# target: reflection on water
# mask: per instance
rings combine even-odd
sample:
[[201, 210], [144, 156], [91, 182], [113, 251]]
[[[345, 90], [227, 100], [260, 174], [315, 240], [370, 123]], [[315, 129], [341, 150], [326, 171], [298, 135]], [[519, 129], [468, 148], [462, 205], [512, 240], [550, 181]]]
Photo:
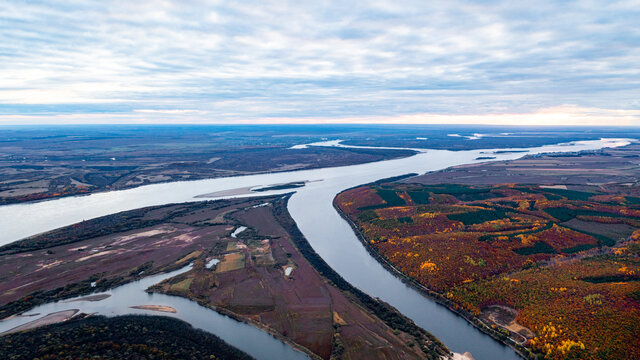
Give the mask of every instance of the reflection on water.
[[[174, 307], [177, 313], [157, 312], [153, 315], [158, 315], [175, 317], [186, 321], [195, 327], [213, 333], [228, 343], [241, 349], [257, 359], [309, 359], [306, 355], [293, 349], [270, 335], [250, 325], [237, 321], [198, 304], [185, 298], [154, 293], [150, 295], [144, 291], [150, 286], [189, 270], [190, 266], [184, 268], [168, 273], [151, 276], [113, 289], [103, 294], [112, 296], [98, 301], [81, 301], [84, 296], [39, 306], [33, 309], [21, 317], [17, 317], [0, 322], [0, 333], [54, 312], [72, 309], [77, 309], [85, 313], [98, 313], [102, 315], [111, 316], [130, 314], [153, 314], [148, 310], [131, 308], [131, 306], [148, 305], [160, 305]], [[28, 316], [31, 314], [40, 314], [37, 316]]]
[[[308, 180], [307, 186], [298, 189], [289, 202], [290, 213], [316, 252], [345, 279], [374, 297], [379, 297], [397, 308], [423, 328], [431, 332], [453, 351], [461, 353], [470, 351], [477, 360], [490, 359], [517, 359], [515, 352], [500, 344], [445, 308], [426, 298], [392, 275], [367, 253], [349, 226], [331, 206], [336, 194], [345, 189], [384, 178], [409, 173], [423, 173], [463, 164], [476, 163], [483, 152], [501, 149], [485, 149], [468, 151], [424, 150], [412, 157], [351, 166], [172, 183], [150, 185], [137, 188], [26, 204], [11, 205], [0, 207], [1, 229], [0, 244], [5, 244], [27, 236], [95, 217], [147, 206], [198, 200], [198, 195], [238, 188]], [[234, 321], [185, 299], [156, 294], [151, 296], [141, 292], [147, 285], [135, 291], [121, 291], [126, 285], [112, 291], [113, 296], [100, 302], [85, 305], [99, 307], [114, 301], [126, 303], [126, 306], [147, 304], [168, 305], [178, 309], [178, 313], [173, 315], [201, 328], [206, 329], [255, 356], [253, 341], [241, 341], [259, 333], [268, 340], [269, 352], [263, 350], [256, 356], [263, 359], [277, 353], [277, 359], [301, 355], [257, 329]], [[589, 150], [626, 145], [629, 141], [618, 139], [605, 139], [597, 141], [585, 141], [523, 149], [529, 152], [494, 152], [496, 161], [514, 159], [530, 154]], [[138, 313], [143, 311], [114, 306], [97, 311], [104, 314]], [[265, 192], [261, 195], [288, 193], [291, 189]], [[56, 304], [48, 304], [54, 312], [62, 308]], [[158, 282], [150, 278], [136, 284]], [[38, 308], [38, 312], [51, 311]], [[328, 145], [340, 145], [336, 142]]]

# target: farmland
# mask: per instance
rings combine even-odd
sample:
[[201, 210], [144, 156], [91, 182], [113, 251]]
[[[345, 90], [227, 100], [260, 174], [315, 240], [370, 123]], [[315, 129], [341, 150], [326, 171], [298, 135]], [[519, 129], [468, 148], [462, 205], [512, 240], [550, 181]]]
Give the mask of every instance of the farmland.
[[[109, 289], [146, 276], [179, 268], [193, 262], [192, 270], [167, 280], [151, 290], [189, 298], [220, 312], [263, 329], [316, 358], [340, 358], [433, 359], [449, 352], [437, 340], [388, 305], [371, 298], [352, 287], [336, 274], [313, 252], [286, 211], [287, 197], [268, 197], [163, 205], [123, 212], [87, 221], [41, 234], [0, 248], [0, 317], [18, 315], [40, 304]], [[176, 312], [173, 308], [145, 306], [145, 310]]]
[[327, 133], [319, 133], [315, 128], [213, 126], [157, 127], [98, 126], [80, 130], [74, 127], [59, 127], [43, 129], [25, 128], [18, 130], [0, 129], [0, 205], [112, 190], [131, 188], [144, 185], [174, 181], [192, 180], [357, 164], [408, 156], [415, 152], [401, 150], [326, 148], [318, 147], [290, 150], [291, 145], [320, 140], [328, 134], [347, 135], [349, 129], [325, 129]]
[[[310, 249], [286, 212], [286, 199], [272, 201], [270, 206], [253, 207], [225, 214], [227, 221], [248, 227], [234, 238], [230, 238], [223, 253], [214, 255], [221, 261], [208, 268], [205, 263], [209, 261], [209, 257], [199, 259], [192, 270], [153, 287], [151, 291], [187, 297], [205, 305], [261, 327], [280, 337], [287, 338], [314, 356], [326, 359], [331, 357], [354, 358], [437, 358], [442, 349], [437, 341], [385, 305], [352, 288], [324, 264]], [[387, 322], [376, 317], [383, 315]], [[336, 286], [327, 282], [328, 277]], [[320, 273], [314, 267], [319, 267]]]
[[[73, 126], [33, 127], [7, 127], [0, 129], [0, 205], [137, 187], [144, 185], [174, 181], [193, 180], [358, 164], [410, 156], [416, 152], [407, 150], [310, 147], [303, 149], [289, 149], [295, 145], [316, 142], [329, 139], [342, 139], [349, 145], [382, 146], [460, 150], [506, 147], [536, 146], [576, 140], [637, 136], [637, 129], [602, 129], [598, 132], [587, 135], [580, 129], [534, 128], [509, 129], [496, 127], [416, 126], [288, 126], [231, 126], [227, 125], [155, 126], [101, 126], [77, 127]], [[467, 139], [475, 133], [483, 133], [487, 135], [473, 140]], [[499, 133], [509, 130], [512, 135], [506, 136]]]
[[[433, 291], [440, 300], [463, 315], [485, 321], [497, 337], [506, 336], [530, 349], [532, 357], [538, 354], [551, 359], [584, 358], [590, 359], [637, 358], [639, 345], [637, 335], [640, 331], [640, 257], [640, 211], [634, 187], [616, 185], [596, 186], [583, 184], [574, 187], [513, 184], [477, 185], [442, 184], [414, 184], [411, 178], [398, 183], [378, 183], [348, 190], [338, 195], [335, 204], [356, 225], [368, 247], [408, 278]], [[428, 174], [417, 178], [422, 183], [431, 181]]]

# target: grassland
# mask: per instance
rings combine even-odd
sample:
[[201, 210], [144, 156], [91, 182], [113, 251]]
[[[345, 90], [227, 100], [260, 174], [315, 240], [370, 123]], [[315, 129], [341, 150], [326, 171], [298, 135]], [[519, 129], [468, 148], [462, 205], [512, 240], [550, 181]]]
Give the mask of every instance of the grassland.
[[554, 359], [638, 359], [640, 324], [640, 212], [634, 187], [615, 185], [603, 186], [555, 187], [512, 184], [480, 185], [438, 184], [431, 185], [378, 183], [349, 190], [337, 195], [336, 204], [353, 222], [371, 249], [407, 277], [432, 291], [453, 309], [474, 319], [481, 319], [499, 337], [506, 336], [530, 349], [528, 355]]
[[[164, 282], [153, 290], [190, 298], [223, 313], [262, 328], [316, 358], [435, 359], [448, 353], [443, 345], [392, 308], [351, 287], [316, 256], [312, 262], [306, 259], [314, 254], [286, 212], [286, 198], [276, 197], [256, 198], [177, 204], [145, 208], [107, 216], [52, 231], [0, 248], [0, 315], [4, 317], [23, 312], [41, 303], [104, 290], [152, 274], [177, 268], [193, 262], [193, 270]], [[241, 232], [233, 231], [243, 226], [247, 229]]]
[[[151, 290], [190, 298], [212, 308], [261, 327], [275, 335], [290, 341], [314, 357], [326, 359], [333, 358], [355, 359], [359, 358], [376, 359], [436, 359], [447, 353], [446, 349], [435, 339], [390, 307], [353, 288], [329, 268], [312, 250], [286, 211], [286, 199], [271, 201], [270, 206], [250, 207], [227, 213], [225, 217], [227, 222], [248, 228], [227, 241], [223, 251], [210, 254], [198, 260], [192, 270], [155, 286]], [[213, 257], [221, 261], [209, 268], [204, 265]], [[288, 268], [293, 270], [288, 274], [284, 271]]]

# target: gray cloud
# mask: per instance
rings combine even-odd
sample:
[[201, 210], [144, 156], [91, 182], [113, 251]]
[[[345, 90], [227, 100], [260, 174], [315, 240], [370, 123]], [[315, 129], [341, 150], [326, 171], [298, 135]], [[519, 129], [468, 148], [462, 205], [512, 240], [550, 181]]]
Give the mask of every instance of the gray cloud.
[[334, 1], [320, 2], [264, 1], [229, 2], [215, 1], [114, 1], [110, 2], [7, 1], [0, 5], [0, 120], [48, 116], [63, 122], [66, 114], [115, 114], [162, 121], [158, 114], [171, 113], [171, 121], [214, 121], [227, 122], [276, 118], [317, 118], [390, 117], [417, 114], [462, 115], [500, 113], [528, 113], [569, 104], [577, 107], [632, 111], [640, 109], [640, 29], [636, 23], [640, 16], [640, 2], [542, 1], [526, 7], [517, 2], [411, 1]]

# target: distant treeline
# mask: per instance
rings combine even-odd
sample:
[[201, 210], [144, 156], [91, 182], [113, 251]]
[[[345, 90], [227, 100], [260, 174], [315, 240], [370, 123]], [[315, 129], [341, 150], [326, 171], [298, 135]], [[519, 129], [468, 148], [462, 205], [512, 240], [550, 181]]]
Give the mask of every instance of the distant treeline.
[[291, 182], [293, 183], [282, 184], [270, 186], [263, 187], [251, 190], [257, 192], [262, 192], [276, 190], [281, 190], [286, 189], [303, 187], [305, 186], [305, 182]]

